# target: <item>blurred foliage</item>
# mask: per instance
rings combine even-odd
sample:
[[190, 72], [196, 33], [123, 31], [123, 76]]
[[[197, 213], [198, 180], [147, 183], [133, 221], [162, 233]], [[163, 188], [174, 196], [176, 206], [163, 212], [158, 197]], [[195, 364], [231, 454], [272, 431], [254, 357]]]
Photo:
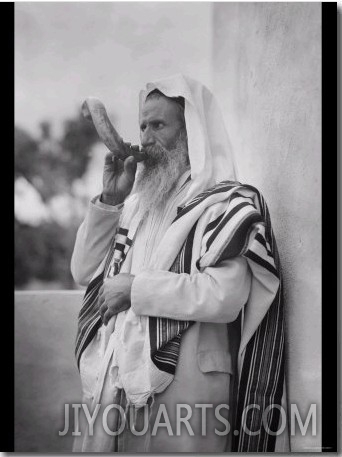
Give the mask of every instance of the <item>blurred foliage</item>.
[[19, 127], [15, 127], [15, 177], [21, 176], [25, 176], [28, 181], [32, 181], [32, 179], [37, 173], [36, 169], [37, 165], [39, 152], [38, 147], [38, 142], [33, 139], [29, 134]]
[[60, 282], [63, 287], [69, 289], [74, 287], [73, 281], [70, 272], [70, 259], [76, 234], [76, 227], [65, 228], [60, 226], [56, 223], [51, 222], [42, 224], [37, 227], [27, 225], [15, 220], [15, 286], [22, 288], [32, 279], [37, 279], [43, 281], [53, 281]]
[[[51, 134], [51, 126], [48, 121], [41, 122], [41, 139], [35, 139], [27, 132], [16, 125], [15, 130], [15, 178], [22, 176], [34, 186], [46, 204], [53, 197], [59, 194], [71, 193], [73, 181], [82, 177], [87, 168], [90, 157], [89, 153], [92, 147], [98, 140], [98, 135], [92, 123], [85, 120], [81, 116], [65, 121], [62, 135], [60, 139], [53, 138]], [[42, 223], [38, 226], [30, 226], [15, 219], [15, 286], [21, 288], [35, 280], [60, 282], [62, 288], [73, 288], [74, 284], [70, 272], [70, 260], [76, 233], [80, 221], [75, 219], [66, 227], [52, 221]]]
[[34, 140], [29, 134], [19, 127], [15, 127], [15, 176], [24, 176], [40, 193], [44, 201], [48, 200], [53, 196], [65, 192], [69, 192], [73, 181], [78, 178], [82, 177], [87, 167], [89, 160], [89, 152], [96, 141], [98, 141], [98, 135], [92, 123], [80, 117], [68, 120], [64, 123], [64, 131], [61, 139], [57, 140], [51, 137], [50, 130], [50, 124], [46, 121], [41, 123], [42, 136], [39, 141]]
[[82, 177], [88, 164], [89, 152], [92, 146], [98, 139], [97, 133], [92, 123], [83, 119], [81, 116], [77, 119], [72, 119], [65, 122], [64, 127], [64, 134], [61, 142], [61, 146], [64, 154], [65, 164], [67, 164], [65, 171], [67, 177], [72, 180], [73, 179]]

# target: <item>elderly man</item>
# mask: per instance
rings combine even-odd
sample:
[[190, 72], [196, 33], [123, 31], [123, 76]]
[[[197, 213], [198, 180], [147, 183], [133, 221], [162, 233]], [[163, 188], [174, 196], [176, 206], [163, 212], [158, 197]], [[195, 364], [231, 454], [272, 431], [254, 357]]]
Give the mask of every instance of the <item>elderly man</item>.
[[88, 286], [79, 318], [76, 352], [83, 388], [84, 402], [92, 413], [100, 404], [99, 415], [106, 415], [107, 427], [99, 419], [93, 427], [86, 423], [74, 446], [75, 451], [94, 452], [180, 452], [273, 451], [276, 441], [273, 431], [278, 429], [279, 408], [282, 403], [284, 374], [283, 347], [283, 316], [278, 259], [266, 204], [257, 189], [236, 182], [232, 155], [222, 118], [214, 98], [205, 85], [184, 76], [178, 75], [149, 85], [140, 95], [140, 127], [141, 143], [146, 159], [138, 165], [133, 155], [122, 161], [108, 154], [105, 160], [102, 194], [91, 201], [85, 220], [78, 231], [71, 266], [75, 282]]

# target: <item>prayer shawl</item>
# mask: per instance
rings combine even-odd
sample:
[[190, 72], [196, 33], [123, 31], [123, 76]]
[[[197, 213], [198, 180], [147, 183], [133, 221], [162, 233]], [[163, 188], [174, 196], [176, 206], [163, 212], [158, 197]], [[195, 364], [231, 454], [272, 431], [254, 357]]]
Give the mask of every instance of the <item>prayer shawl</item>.
[[[205, 212], [210, 211], [210, 219], [203, 233], [199, 258], [195, 260], [198, 271], [218, 264], [223, 260], [239, 256], [245, 257], [252, 272], [252, 282], [250, 295], [241, 315], [241, 338], [238, 357], [237, 409], [231, 430], [239, 430], [239, 435], [234, 437], [232, 451], [268, 452], [274, 451], [276, 438], [266, 432], [262, 422], [262, 414], [269, 405], [281, 405], [284, 379], [284, 315], [279, 260], [267, 206], [261, 194], [254, 187], [231, 181], [224, 181], [201, 193], [182, 207], [164, 236], [153, 257], [155, 269], [169, 270], [178, 273], [190, 273], [194, 235], [198, 221]], [[172, 381], [177, 365], [182, 335], [193, 322], [141, 316], [147, 323], [147, 340], [149, 344], [149, 354], [141, 353], [150, 362], [141, 376], [150, 383], [150, 391], [143, 401], [166, 388]], [[95, 335], [101, 324], [97, 299], [99, 288], [111, 267], [116, 275], [133, 242], [135, 227], [121, 227], [117, 231], [102, 271], [94, 277], [87, 288], [80, 313], [76, 346], [76, 356], [78, 364], [83, 351]], [[130, 384], [131, 375], [126, 380], [124, 371], [120, 377], [129, 402], [139, 404], [142, 399], [131, 390], [140, 385], [140, 374], [136, 374], [137, 379]], [[277, 431], [280, 414], [279, 409], [272, 407], [267, 417], [268, 427]], [[123, 362], [130, 359], [129, 339], [126, 343]], [[252, 431], [260, 430], [260, 434], [252, 436], [245, 432], [246, 428]], [[248, 405], [258, 405], [259, 409], [255, 408], [244, 411]], [[271, 299], [267, 286], [268, 281], [272, 290]]]

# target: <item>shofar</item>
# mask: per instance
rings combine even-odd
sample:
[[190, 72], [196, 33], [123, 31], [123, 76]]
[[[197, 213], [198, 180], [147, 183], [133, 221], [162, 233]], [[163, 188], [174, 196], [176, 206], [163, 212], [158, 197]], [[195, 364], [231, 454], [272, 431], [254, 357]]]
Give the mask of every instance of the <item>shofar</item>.
[[101, 140], [114, 155], [123, 161], [129, 156], [133, 156], [139, 162], [145, 160], [145, 155], [141, 150], [138, 145], [132, 145], [128, 142], [125, 143], [112, 124], [107, 114], [104, 104], [98, 99], [94, 97], [87, 97], [83, 103], [81, 108], [82, 114], [85, 118], [92, 121]]

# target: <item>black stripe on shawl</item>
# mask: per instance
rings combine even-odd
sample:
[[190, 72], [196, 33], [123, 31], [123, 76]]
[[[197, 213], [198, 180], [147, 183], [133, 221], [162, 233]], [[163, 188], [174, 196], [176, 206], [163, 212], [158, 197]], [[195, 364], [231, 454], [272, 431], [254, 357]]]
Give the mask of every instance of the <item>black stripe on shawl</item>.
[[208, 239], [206, 245], [206, 251], [209, 251], [208, 250], [218, 234], [219, 234], [222, 229], [232, 218], [234, 216], [243, 208], [251, 205], [249, 204], [251, 203], [244, 202], [235, 206], [222, 220]]
[[208, 224], [203, 234], [204, 235], [215, 228], [219, 223], [223, 217], [225, 213], [223, 213], [219, 216], [213, 221]]
[[246, 257], [247, 257], [252, 260], [266, 269], [274, 275], [279, 278], [279, 274], [275, 268], [269, 263], [250, 250], [249, 250], [243, 255]]
[[259, 233], [258, 232], [255, 236], [255, 240], [256, 240], [261, 244], [262, 244], [266, 251], [269, 256], [273, 257], [272, 253], [267, 247], [266, 241], [264, 237]]
[[[168, 351], [168, 350], [176, 345], [181, 340], [181, 336], [179, 333], [162, 348], [158, 351], [153, 354], [151, 352], [151, 358], [156, 366], [161, 370], [168, 373], [173, 375], [175, 374], [176, 366], [175, 361], [169, 363], [164, 359], [162, 355], [160, 357], [158, 353], [164, 350]], [[152, 333], [151, 330], [151, 325], [150, 327], [150, 338], [156, 338], [156, 331], [157, 327], [155, 326], [152, 327]], [[177, 350], [176, 360], [178, 355], [178, 351]]]
[[115, 246], [115, 250], [117, 250], [121, 252], [124, 252], [125, 246], [125, 245], [120, 243], [116, 243]]
[[85, 294], [85, 298], [90, 292], [91, 294], [92, 290], [96, 288], [99, 283], [103, 281], [103, 279], [104, 273], [102, 272], [96, 277], [92, 280], [90, 282], [87, 288]]
[[253, 224], [260, 222], [262, 219], [259, 213], [255, 212], [249, 215], [242, 221], [234, 234], [228, 244], [224, 249], [221, 254], [217, 262], [230, 258], [242, 255], [248, 242], [248, 238], [250, 233], [253, 228]]
[[[101, 327], [102, 323], [101, 316], [97, 316], [87, 336], [87, 337], [82, 343], [83, 350], [81, 351], [76, 350], [76, 359], [78, 368], [79, 368], [80, 360], [84, 349], [88, 346], [95, 336], [99, 328]], [[89, 329], [89, 326], [86, 328]]]
[[191, 270], [192, 249], [193, 245], [194, 236], [196, 229], [197, 225], [197, 221], [192, 228], [185, 242], [184, 251], [184, 265], [182, 269], [183, 270], [182, 272], [190, 274]]
[[92, 307], [93, 309], [94, 300], [96, 300], [97, 296], [97, 295], [102, 284], [103, 283], [99, 283], [98, 286], [89, 293], [86, 298], [83, 302], [83, 305], [79, 313], [78, 318], [80, 325], [82, 326], [85, 321], [87, 320], [86, 317], [90, 314]]
[[80, 311], [78, 316], [78, 320], [81, 326], [83, 325], [84, 318], [89, 309], [92, 305], [94, 296], [98, 293], [99, 289], [102, 284], [104, 275], [104, 273], [102, 272], [90, 282], [86, 290], [83, 301], [83, 305]]
[[178, 191], [177, 194], [179, 194], [184, 188], [189, 181], [191, 181], [191, 172], [189, 175]]
[[216, 188], [214, 187], [202, 193], [197, 197], [193, 200], [189, 202], [189, 204], [184, 207], [183, 208], [176, 217], [173, 221], [173, 223], [183, 216], [203, 201], [210, 196], [215, 194], [229, 191], [232, 188], [236, 186], [236, 183], [232, 183], [229, 185], [225, 185], [221, 187]]
[[119, 227], [117, 233], [122, 235], [127, 236], [128, 234], [128, 229], [124, 229], [126, 228]]
[[267, 241], [270, 245], [272, 252], [273, 250], [273, 244], [275, 241], [273, 236], [270, 215], [265, 201], [258, 189], [253, 186], [244, 184], [243, 187], [254, 192], [257, 196], [258, 200], [261, 210], [262, 216], [264, 219], [266, 224], [265, 225], [265, 237]]
[[[232, 452], [273, 452], [275, 448], [276, 437], [267, 433], [262, 423], [262, 414], [269, 405], [281, 405], [284, 376], [284, 355], [282, 342], [284, 338], [282, 292], [278, 290], [276, 297], [257, 330], [247, 345], [240, 380], [236, 418], [234, 429], [239, 431], [239, 435], [233, 437]], [[274, 407], [269, 415], [268, 426], [273, 432], [278, 429], [280, 414], [279, 410]], [[245, 424], [241, 423], [243, 412], [247, 406], [252, 404], [260, 405], [260, 411], [255, 408], [249, 410], [245, 417]], [[253, 431], [261, 430], [257, 436], [250, 436], [246, 429]]]

